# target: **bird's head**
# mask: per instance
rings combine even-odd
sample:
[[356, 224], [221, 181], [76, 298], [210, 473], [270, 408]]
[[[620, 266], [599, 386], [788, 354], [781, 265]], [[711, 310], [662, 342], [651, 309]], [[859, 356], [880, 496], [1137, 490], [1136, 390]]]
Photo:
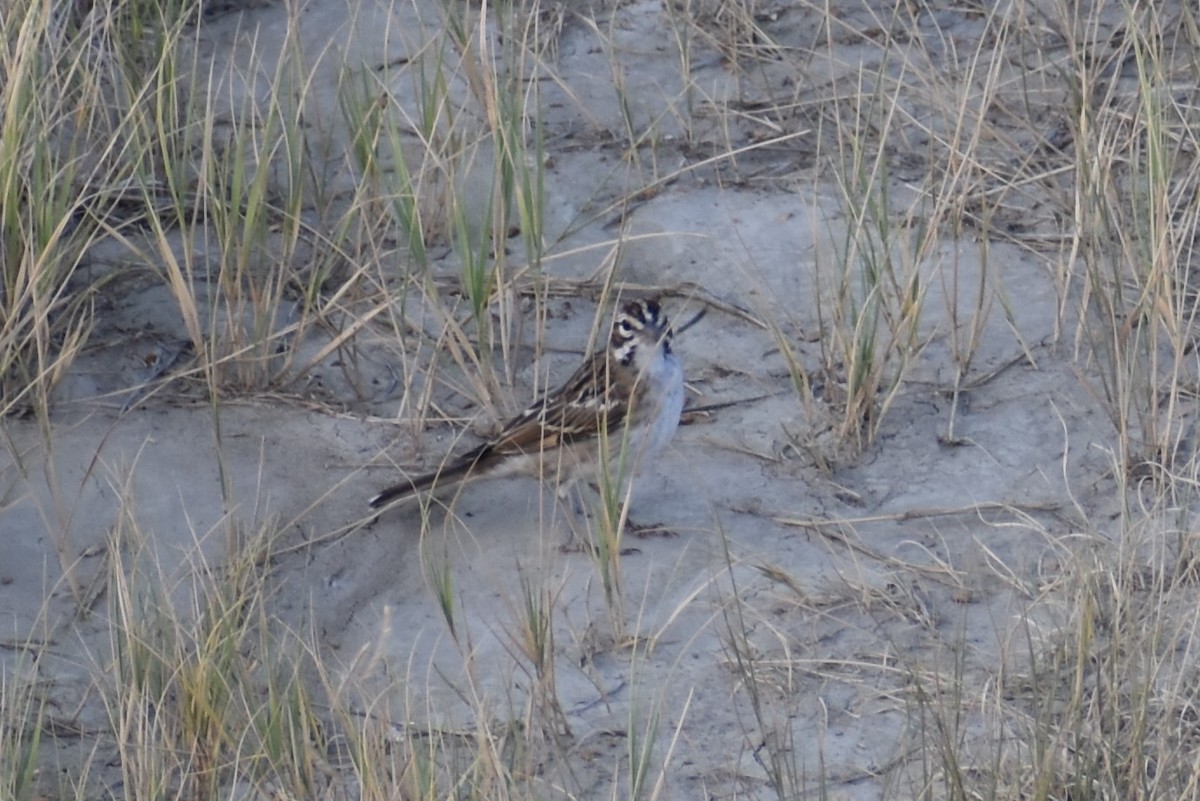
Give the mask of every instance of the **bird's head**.
[[668, 320], [657, 299], [631, 301], [623, 306], [614, 321], [610, 343], [612, 358], [624, 366], [641, 367], [661, 348], [663, 353], [670, 353], [670, 344], [673, 333]]

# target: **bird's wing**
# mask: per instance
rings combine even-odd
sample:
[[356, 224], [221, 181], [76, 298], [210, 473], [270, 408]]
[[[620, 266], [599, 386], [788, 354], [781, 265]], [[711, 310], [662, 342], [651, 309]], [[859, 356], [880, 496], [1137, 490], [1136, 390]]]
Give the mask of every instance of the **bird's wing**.
[[499, 435], [485, 446], [490, 454], [537, 453], [563, 445], [596, 438], [601, 425], [613, 430], [622, 425], [629, 411], [627, 400], [633, 377], [625, 375], [629, 370], [609, 360], [605, 351], [599, 351], [584, 363], [559, 390], [547, 394], [507, 424]]

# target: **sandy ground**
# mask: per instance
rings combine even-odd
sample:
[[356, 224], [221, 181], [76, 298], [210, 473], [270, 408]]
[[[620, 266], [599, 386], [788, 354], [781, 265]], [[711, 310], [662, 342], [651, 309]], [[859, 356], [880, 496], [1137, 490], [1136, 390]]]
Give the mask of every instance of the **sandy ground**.
[[[984, 689], [1028, 656], [1029, 620], [1053, 622], [1056, 607], [1040, 591], [1082, 511], [1099, 520], [1112, 503], [1111, 426], [1060, 328], [1061, 256], [1030, 244], [1054, 224], [1019, 203], [1003, 210], [1023, 226], [1016, 236], [946, 238], [922, 263], [929, 284], [919, 352], [875, 442], [859, 455], [835, 443], [830, 405], [801, 405], [774, 337], [759, 321], [776, 321], [809, 370], [819, 366], [815, 265], [829, 260], [845, 224], [833, 181], [812, 159], [820, 133], [804, 110], [832, 80], [885, 57], [877, 41], [855, 34], [878, 24], [867, 5], [842, 3], [843, 31], [819, 35], [811, 9], [781, 5], [764, 23], [775, 38], [820, 52], [802, 81], [780, 60], [741, 74], [711, 49], [702, 49], [689, 74], [710, 100], [752, 106], [789, 82], [798, 111], [763, 124], [750, 112], [720, 126], [716, 114], [684, 114], [679, 66], [659, 2], [636, 0], [614, 9], [592, 8], [609, 42], [567, 8], [555, 51], [558, 82], [544, 87], [548, 238], [571, 229], [546, 267], [557, 278], [585, 278], [594, 272], [621, 226], [607, 202], [719, 151], [793, 133], [795, 137], [671, 180], [626, 214], [620, 280], [664, 288], [667, 312], [681, 321], [707, 305], [707, 317], [675, 342], [687, 371], [692, 406], [743, 400], [686, 424], [634, 497], [633, 517], [665, 523], [676, 536], [640, 539], [620, 562], [620, 611], [611, 610], [591, 559], [556, 548], [563, 532], [550, 496], [531, 480], [515, 479], [473, 486], [422, 536], [420, 512], [408, 506], [369, 518], [365, 500], [407, 470], [436, 465], [446, 450], [477, 442], [468, 425], [413, 426], [388, 385], [403, 346], [363, 332], [357, 368], [375, 397], [356, 396], [331, 358], [305, 387], [267, 396], [229, 398], [218, 410], [178, 383], [122, 412], [149, 350], [178, 348], [187, 339], [164, 289], [130, 277], [103, 316], [104, 331], [64, 385], [49, 436], [30, 421], [4, 420], [4, 557], [0, 562], [1, 639], [16, 641], [40, 629], [54, 644], [40, 671], [57, 687], [54, 714], [89, 732], [103, 727], [103, 709], [86, 691], [109, 630], [103, 597], [88, 616], [76, 616], [54, 544], [61, 543], [82, 584], [105, 575], [104, 543], [116, 527], [136, 525], [169, 566], [221, 558], [228, 515], [250, 528], [273, 520], [287, 530], [272, 575], [271, 613], [281, 625], [313, 632], [325, 659], [400, 725], [446, 729], [476, 725], [461, 693], [468, 679], [498, 716], [525, 709], [533, 683], [512, 642], [522, 582], [553, 594], [557, 695], [571, 739], [571, 772], [547, 772], [545, 797], [616, 797], [630, 730], [658, 717], [664, 798], [771, 798], [762, 744], [791, 753], [810, 792], [824, 784], [830, 798], [905, 797], [921, 783], [920, 726], [909, 692], [913, 674], [942, 672]], [[343, 0], [310, 0], [301, 16], [309, 53], [356, 51], [368, 65], [402, 56], [425, 24], [408, 6], [387, 12], [367, 4], [349, 21]], [[546, 332], [523, 330], [523, 354], [506, 414], [527, 401], [536, 381], [563, 379], [578, 363], [596, 318], [595, 295], [551, 299]], [[237, 60], [254, 35], [260, 55], [279, 48], [286, 10], [270, 5], [210, 19], [201, 31], [202, 51]], [[637, 123], [657, 122], [658, 163], [632, 165], [608, 134], [624, 126], [612, 76], [618, 62]], [[980, 342], [955, 409], [954, 304], [970, 311], [985, 269], [987, 298]], [[930, 166], [919, 140], [891, 156], [895, 203], [903, 207]], [[927, 20], [948, 41], [977, 42], [981, 16], [950, 6]], [[756, 717], [730, 645], [733, 630], [760, 663], [764, 711]], [[459, 641], [452, 639], [429, 586], [429, 571], [447, 566], [453, 574]], [[332, 68], [316, 72], [313, 115], [336, 116]], [[442, 389], [444, 407], [465, 418], [489, 413]], [[962, 702], [965, 740], [975, 737], [979, 698]], [[96, 270], [118, 262], [116, 246], [95, 253]], [[325, 341], [315, 332], [300, 347], [314, 353]], [[632, 650], [621, 637], [637, 633], [643, 646]], [[959, 336], [974, 319], [959, 312]]]

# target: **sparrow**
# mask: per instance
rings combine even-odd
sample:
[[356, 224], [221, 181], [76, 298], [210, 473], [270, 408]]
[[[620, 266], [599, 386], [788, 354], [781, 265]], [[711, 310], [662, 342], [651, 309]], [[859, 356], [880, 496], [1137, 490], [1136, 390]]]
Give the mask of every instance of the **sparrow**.
[[375, 510], [422, 492], [445, 490], [471, 481], [525, 475], [556, 482], [561, 498], [578, 479], [595, 479], [604, 461], [600, 456], [606, 446], [610, 454], [626, 453], [635, 469], [644, 469], [671, 439], [678, 427], [684, 403], [684, 372], [671, 346], [673, 332], [657, 298], [627, 302], [615, 317], [607, 344], [588, 357], [562, 386], [546, 394], [508, 422], [496, 436], [447, 462], [437, 471], [403, 481], [380, 492], [368, 502]]

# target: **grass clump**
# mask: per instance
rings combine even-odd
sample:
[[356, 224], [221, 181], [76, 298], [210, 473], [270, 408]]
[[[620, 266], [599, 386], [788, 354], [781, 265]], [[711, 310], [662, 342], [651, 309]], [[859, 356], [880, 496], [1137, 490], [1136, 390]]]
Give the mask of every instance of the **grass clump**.
[[244, 538], [234, 533], [223, 565], [211, 564], [204, 555], [207, 545], [196, 544], [180, 571], [165, 564], [129, 514], [111, 542], [109, 589], [113, 670], [103, 688], [110, 730], [121, 756], [122, 781], [132, 798], [151, 798], [177, 792], [199, 798], [219, 797], [222, 788], [241, 783], [262, 787], [278, 787], [296, 795], [310, 795], [320, 790], [324, 732], [301, 674], [309, 659], [301, 642], [272, 626], [266, 606], [269, 590], [261, 566], [268, 561], [273, 533], [266, 527]]
[[82, 35], [71, 36], [57, 28], [51, 3], [18, 2], [0, 20], [0, 66], [5, 76], [0, 95], [0, 414], [34, 410], [45, 416], [52, 393], [88, 336], [91, 312], [85, 281], [75, 281], [87, 248], [96, 236], [96, 223], [111, 203], [102, 188], [122, 175], [105, 170], [110, 151], [93, 134], [104, 107], [95, 74], [94, 58]]
[[[1126, 26], [1110, 62], [1092, 65], [1083, 52], [1074, 54], [1078, 66], [1072, 94], [1079, 222], [1071, 247], [1084, 263], [1085, 301], [1080, 333], [1097, 360], [1099, 385], [1117, 437], [1118, 456], [1127, 469], [1187, 462], [1194, 447], [1180, 418], [1197, 376], [1192, 345], [1197, 317], [1195, 241], [1200, 225], [1195, 189], [1200, 179], [1192, 152], [1196, 145], [1194, 99], [1167, 91], [1166, 86], [1196, 77], [1196, 69], [1166, 50], [1167, 14], [1130, 8]], [[1193, 15], [1183, 12], [1192, 21], [1178, 29], [1184, 40], [1175, 47], [1200, 46]], [[1129, 78], [1112, 71], [1115, 64], [1130, 65]]]

